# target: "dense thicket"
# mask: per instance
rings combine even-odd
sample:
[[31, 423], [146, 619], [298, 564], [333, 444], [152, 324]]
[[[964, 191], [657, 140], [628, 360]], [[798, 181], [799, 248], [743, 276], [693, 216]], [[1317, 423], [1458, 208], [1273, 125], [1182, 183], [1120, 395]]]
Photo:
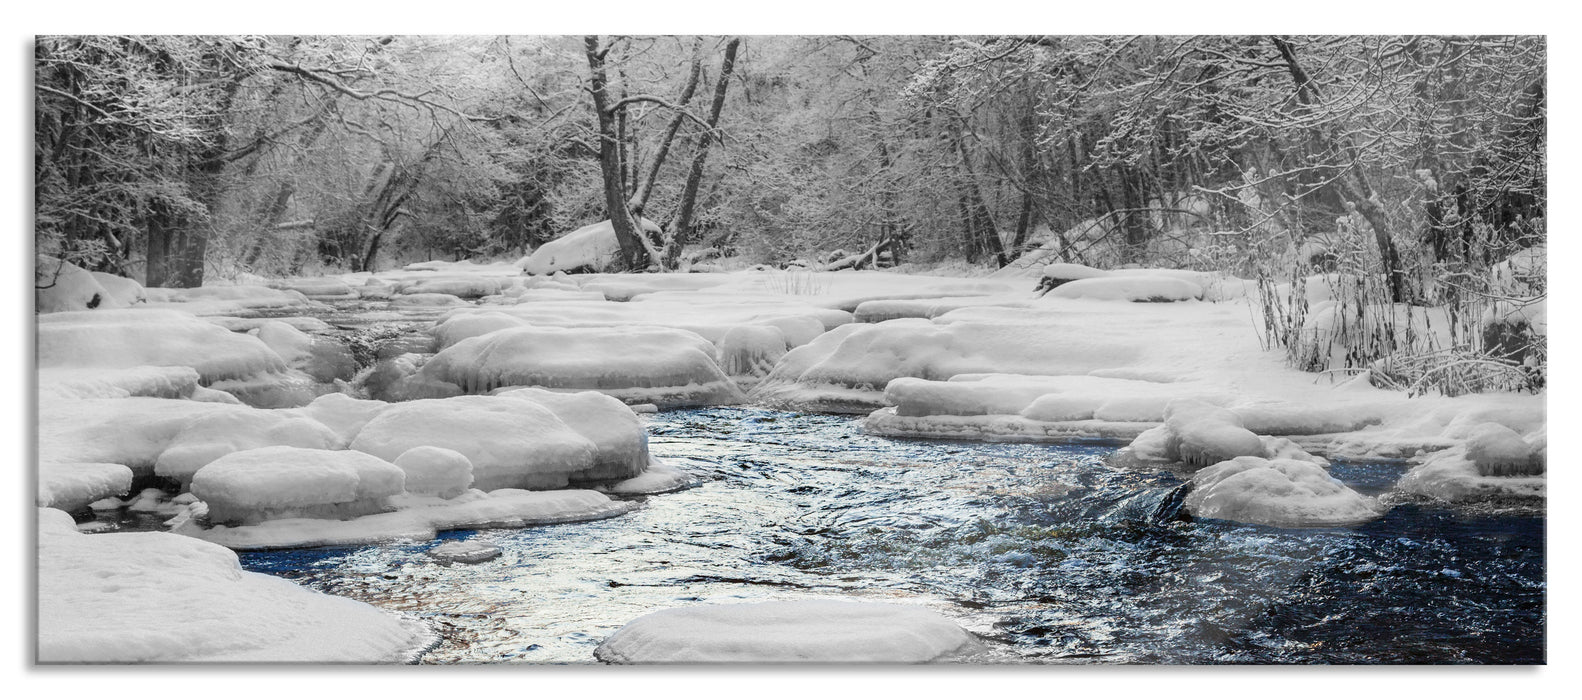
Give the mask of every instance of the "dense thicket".
[[[611, 218], [627, 269], [675, 269], [713, 256], [831, 268], [956, 260], [988, 268], [1022, 260], [1212, 268], [1273, 281], [1332, 271], [1357, 280], [1356, 303], [1456, 304], [1488, 296], [1491, 265], [1546, 238], [1546, 47], [1542, 37], [1260, 36], [1128, 37], [40, 37], [35, 47], [36, 246], [41, 253], [163, 285], [188, 286], [245, 272], [284, 276], [325, 269], [369, 270], [419, 259], [515, 256], [567, 230]], [[1303, 312], [1267, 297], [1276, 342], [1293, 343]]]

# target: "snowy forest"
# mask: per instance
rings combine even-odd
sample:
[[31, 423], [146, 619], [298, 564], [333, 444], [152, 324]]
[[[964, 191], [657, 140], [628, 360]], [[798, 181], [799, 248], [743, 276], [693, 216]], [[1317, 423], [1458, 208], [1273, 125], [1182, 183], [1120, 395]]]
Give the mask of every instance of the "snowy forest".
[[1547, 429], [1547, 40], [1541, 36], [122, 36], [37, 36], [33, 50], [40, 662], [669, 663], [771, 662], [1138, 663], [1544, 663]]

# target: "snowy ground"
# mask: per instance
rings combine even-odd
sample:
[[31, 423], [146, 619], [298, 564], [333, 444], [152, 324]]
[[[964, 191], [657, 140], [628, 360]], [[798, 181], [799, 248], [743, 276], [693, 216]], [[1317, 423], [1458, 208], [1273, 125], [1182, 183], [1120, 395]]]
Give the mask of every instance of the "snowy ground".
[[[197, 637], [153, 625], [182, 625], [168, 611], [132, 602], [162, 584], [200, 586], [204, 596], [242, 598], [257, 615], [340, 601], [236, 572], [225, 548], [270, 548], [431, 537], [440, 529], [523, 525], [620, 516], [631, 506], [604, 494], [658, 493], [686, 487], [690, 477], [651, 458], [638, 410], [754, 402], [799, 410], [857, 413], [872, 434], [1034, 442], [1098, 435], [1135, 440], [1116, 465], [1157, 464], [1200, 474], [1201, 495], [1187, 504], [1205, 516], [1289, 527], [1363, 521], [1388, 509], [1327, 478], [1325, 456], [1404, 456], [1420, 461], [1390, 498], [1542, 503], [1546, 493], [1546, 393], [1407, 398], [1344, 375], [1295, 372], [1261, 342], [1243, 282], [1189, 271], [1141, 271], [1091, 276], [1038, 295], [1035, 276], [968, 279], [868, 272], [522, 276], [513, 265], [428, 263], [393, 272], [182, 290], [146, 289], [81, 277], [84, 289], [59, 289], [38, 319], [39, 415], [38, 506], [56, 508], [138, 506], [168, 515], [175, 534], [82, 535], [59, 510], [40, 511], [41, 660], [280, 659], [281, 638], [241, 635], [259, 622], [245, 615], [213, 618]], [[393, 660], [417, 642], [407, 626], [371, 608], [346, 608], [334, 619], [360, 642], [301, 651], [321, 660]], [[361, 371], [324, 322], [329, 303], [354, 304], [359, 318], [419, 323], [427, 335], [392, 341]], [[107, 630], [148, 630], [164, 642], [146, 655], [103, 641]], [[106, 564], [82, 574], [86, 548], [114, 549], [129, 557], [124, 574]], [[73, 600], [97, 600], [91, 624], [75, 617]], [[108, 301], [90, 312], [72, 305], [93, 294]], [[136, 483], [166, 488], [120, 501]], [[951, 650], [932, 648], [895, 657], [922, 660]], [[235, 633], [230, 647], [205, 643]]]

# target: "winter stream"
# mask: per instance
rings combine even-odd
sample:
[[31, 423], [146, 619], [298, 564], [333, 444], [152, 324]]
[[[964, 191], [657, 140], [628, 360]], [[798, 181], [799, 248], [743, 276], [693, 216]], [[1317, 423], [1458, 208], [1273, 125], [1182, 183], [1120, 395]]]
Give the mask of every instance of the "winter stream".
[[[654, 455], [703, 479], [698, 488], [645, 498], [640, 509], [611, 520], [526, 529], [449, 532], [440, 539], [476, 539], [501, 547], [502, 556], [477, 565], [441, 565], [423, 553], [438, 542], [242, 553], [243, 566], [421, 618], [444, 638], [422, 662], [590, 663], [600, 641], [634, 618], [660, 609], [695, 604], [828, 597], [923, 604], [954, 619], [989, 643], [992, 663], [1542, 663], [1544, 646], [1544, 524], [1541, 516], [1483, 513], [1411, 504], [1398, 505], [1382, 520], [1348, 529], [1280, 529], [1177, 518], [1177, 477], [1166, 472], [1120, 471], [1103, 463], [1114, 444], [1022, 445], [886, 439], [865, 434], [851, 417], [795, 414], [748, 407], [665, 412], [648, 418]], [[1369, 495], [1387, 491], [1405, 465], [1336, 463], [1333, 474]]]

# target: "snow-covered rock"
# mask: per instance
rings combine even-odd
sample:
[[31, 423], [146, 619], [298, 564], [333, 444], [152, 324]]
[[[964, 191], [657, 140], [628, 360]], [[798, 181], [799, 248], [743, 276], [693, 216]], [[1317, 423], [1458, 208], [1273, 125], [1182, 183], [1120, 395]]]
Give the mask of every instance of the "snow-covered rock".
[[42, 508], [55, 508], [67, 511], [76, 511], [104, 498], [128, 494], [133, 478], [132, 470], [123, 465], [106, 463], [62, 463], [42, 462], [37, 465], [38, 480], [37, 505]]
[[428, 278], [395, 285], [395, 291], [401, 295], [441, 294], [466, 299], [474, 299], [499, 294], [504, 286], [500, 280], [487, 277], [458, 276], [454, 277]]
[[35, 271], [35, 311], [42, 314], [71, 311], [77, 311], [124, 306], [104, 288], [96, 276], [76, 265], [53, 257], [41, 255], [36, 258]]
[[37, 338], [39, 368], [129, 368], [143, 366], [182, 366], [196, 369], [205, 385], [221, 380], [249, 377], [262, 373], [283, 371], [287, 368], [281, 357], [257, 338], [229, 331], [180, 311], [141, 308], [47, 314], [38, 318]]
[[763, 325], [759, 326], [743, 326], [732, 329], [726, 333], [719, 344], [718, 351], [719, 364], [723, 372], [737, 381], [739, 385], [754, 382], [771, 371], [778, 360], [785, 355], [788, 349], [784, 333], [775, 326]]
[[318, 278], [298, 278], [271, 280], [268, 286], [274, 289], [295, 291], [312, 300], [329, 301], [340, 301], [357, 299], [358, 295], [349, 285], [337, 279], [322, 277]]
[[431, 548], [424, 552], [429, 556], [444, 563], [458, 563], [469, 564], [480, 563], [498, 557], [501, 553], [501, 549], [495, 546], [470, 540], [452, 540]]
[[333, 431], [338, 438], [334, 448], [342, 448], [349, 444], [363, 427], [375, 416], [390, 405], [384, 401], [357, 399], [339, 392], [325, 394], [316, 398], [307, 405], [280, 411], [280, 413], [297, 415], [316, 421]]
[[465, 455], [473, 466], [474, 488], [485, 490], [504, 488], [548, 489], [563, 488], [577, 475], [595, 468], [596, 445], [564, 422], [551, 410], [535, 402], [516, 398], [466, 396], [443, 399], [418, 400], [391, 405], [369, 421], [351, 443], [349, 447], [391, 461], [419, 445], [447, 448]]
[[163, 398], [190, 398], [201, 389], [198, 372], [190, 367], [172, 366], [145, 366], [126, 368], [69, 368], [61, 367], [37, 370], [40, 398], [90, 399], [97, 398], [124, 398], [133, 396]]
[[[548, 275], [558, 271], [584, 270], [589, 271], [599, 271], [609, 266], [619, 257], [620, 247], [611, 221], [605, 220], [575, 230], [542, 245], [529, 255], [517, 261], [516, 266], [528, 275]], [[645, 218], [640, 218], [638, 224], [647, 231], [656, 234], [661, 231], [658, 226]]]
[[405, 475], [400, 467], [368, 454], [350, 450], [329, 450], [288, 447], [266, 447], [231, 453], [208, 463], [192, 477], [191, 492], [207, 504], [211, 523], [253, 523], [273, 519], [312, 517], [343, 519], [388, 510], [388, 498], [403, 492]]
[[138, 475], [151, 475], [156, 461], [186, 424], [198, 416], [251, 410], [244, 407], [208, 402], [173, 399], [133, 397], [129, 398], [74, 400], [41, 400], [39, 407], [39, 459], [48, 462], [95, 462], [127, 465]]
[[390, 299], [390, 305], [395, 306], [432, 307], [467, 306], [471, 304], [456, 295], [440, 293], [414, 293], [412, 294], [397, 294]]
[[405, 492], [415, 494], [437, 496], [441, 498], [453, 498], [462, 494], [471, 486], [473, 479], [471, 461], [461, 453], [446, 448], [424, 445], [407, 450], [393, 461], [405, 474]]
[[288, 447], [326, 450], [338, 447], [339, 437], [326, 426], [308, 418], [280, 411], [239, 408], [231, 411], [213, 412], [196, 416], [184, 423], [155, 462], [154, 474], [175, 480], [185, 485], [206, 465], [228, 454], [265, 447]]
[[709, 663], [928, 663], [967, 655], [982, 643], [949, 619], [920, 606], [823, 600], [803, 600], [671, 608], [646, 615], [627, 624], [595, 649], [595, 657], [607, 663], [626, 664]]
[[1047, 293], [1047, 297], [1070, 299], [1090, 299], [1141, 302], [1175, 302], [1201, 299], [1205, 295], [1202, 287], [1188, 280], [1162, 275], [1112, 275], [1073, 280], [1055, 288]]
[[699, 479], [667, 464], [657, 461], [648, 465], [641, 474], [599, 489], [608, 493], [625, 496], [661, 494], [692, 487], [701, 483]]
[[569, 427], [592, 443], [595, 451], [592, 468], [575, 473], [572, 478], [577, 481], [602, 481], [631, 478], [642, 472], [651, 462], [646, 428], [634, 412], [620, 401], [597, 392], [561, 392], [532, 388], [502, 391], [496, 396], [530, 401], [546, 408]]
[[389, 499], [394, 510], [343, 520], [296, 518], [271, 520], [249, 525], [202, 528], [189, 521], [173, 531], [239, 550], [355, 545], [401, 539], [420, 541], [432, 540], [439, 531], [462, 529], [513, 528], [597, 520], [620, 516], [632, 510], [633, 505], [591, 490], [526, 491], [517, 489], [500, 489], [486, 493], [473, 489], [453, 499], [406, 494]]
[[91, 274], [106, 292], [109, 308], [127, 307], [140, 302], [146, 302], [146, 293], [142, 285], [136, 281], [125, 277], [92, 270]]
[[313, 592], [281, 578], [243, 571], [233, 551], [194, 538], [159, 532], [85, 534], [78, 532], [70, 517], [57, 509], [39, 509], [37, 576], [37, 660], [42, 663], [165, 663], [188, 662], [388, 663], [406, 661], [432, 639], [427, 630], [363, 603]]
[[1332, 477], [1322, 466], [1306, 461], [1243, 456], [1206, 467], [1193, 475], [1193, 490], [1186, 497], [1183, 507], [1195, 517], [1220, 519], [1279, 527], [1335, 527], [1365, 522], [1382, 516], [1386, 509], [1375, 499], [1363, 496]]
[[739, 403], [745, 398], [714, 361], [714, 346], [698, 335], [677, 329], [645, 327], [597, 328], [516, 327], [499, 330], [463, 340], [439, 352], [418, 371], [419, 380], [449, 384], [468, 394], [486, 393], [498, 388], [515, 386], [598, 391], [630, 403], [653, 403], [663, 406], [691, 406]]

